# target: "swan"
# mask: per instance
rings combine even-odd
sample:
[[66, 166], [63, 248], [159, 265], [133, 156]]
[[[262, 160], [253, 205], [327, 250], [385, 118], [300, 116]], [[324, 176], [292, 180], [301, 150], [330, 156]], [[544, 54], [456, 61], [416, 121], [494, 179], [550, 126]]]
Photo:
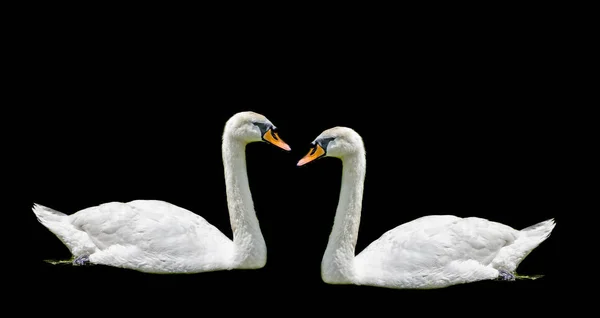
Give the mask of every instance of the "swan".
[[237, 269], [259, 269], [266, 265], [266, 247], [253, 206], [246, 168], [245, 150], [247, 143], [264, 141], [287, 151], [292, 150], [278, 135], [276, 128], [265, 116], [254, 112], [238, 112], [226, 122], [222, 138], [222, 155], [228, 207], [233, 235], [233, 241], [200, 216], [190, 211], [167, 202], [156, 200], [137, 200], [125, 203], [111, 202], [87, 208], [70, 215], [65, 214], [35, 203], [32, 208], [39, 222], [60, 239], [72, 253], [72, 259], [67, 262], [76, 265], [98, 264], [130, 269], [150, 273], [193, 273]]
[[349, 127], [335, 127], [324, 131], [312, 142], [310, 151], [296, 163], [299, 167], [318, 158], [329, 157], [339, 158], [342, 162], [342, 178], [339, 199], [333, 225], [321, 264], [321, 277], [324, 282], [330, 284], [354, 284], [399, 289], [431, 289], [484, 280], [512, 280], [529, 277], [516, 275], [516, 268], [526, 256], [549, 236], [555, 225], [554, 219], [543, 221], [519, 231], [503, 224], [476, 217], [461, 218], [453, 215], [434, 215], [424, 216], [398, 226], [385, 233], [355, 256], [355, 248], [359, 229], [366, 165], [366, 155], [362, 137]]

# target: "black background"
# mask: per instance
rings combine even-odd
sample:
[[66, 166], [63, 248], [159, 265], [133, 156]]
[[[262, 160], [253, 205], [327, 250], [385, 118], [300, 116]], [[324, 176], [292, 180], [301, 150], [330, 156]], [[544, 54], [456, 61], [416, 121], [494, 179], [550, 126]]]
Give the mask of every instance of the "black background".
[[[24, 263], [32, 267], [22, 279], [17, 295], [28, 297], [32, 290], [45, 295], [36, 301], [52, 303], [65, 310], [89, 310], [109, 312], [118, 306], [136, 312], [180, 309], [289, 315], [297, 311], [346, 310], [371, 309], [375, 311], [438, 310], [461, 313], [518, 306], [538, 312], [559, 293], [561, 222], [564, 200], [560, 193], [563, 133], [565, 120], [556, 108], [560, 103], [560, 93], [553, 84], [560, 67], [556, 63], [556, 31], [515, 17], [522, 24], [484, 23], [487, 17], [466, 21], [458, 19], [393, 19], [364, 23], [359, 19], [337, 23], [319, 17], [319, 26], [301, 18], [284, 29], [285, 16], [270, 24], [260, 20], [237, 24], [225, 14], [214, 20], [173, 15], [148, 15], [135, 11], [123, 16], [115, 12], [97, 17], [85, 15], [52, 19], [46, 24], [23, 25], [29, 37], [21, 37], [20, 73], [14, 77], [20, 98], [16, 103], [26, 121], [24, 142], [18, 144], [19, 192], [26, 195], [20, 210], [29, 247]], [[280, 137], [293, 148], [290, 153], [260, 142], [247, 146], [248, 171], [254, 203], [268, 250], [267, 266], [261, 270], [205, 273], [190, 275], [153, 275], [100, 266], [88, 267], [52, 266], [43, 260], [70, 258], [68, 250], [37, 221], [29, 208], [35, 202], [68, 214], [104, 202], [143, 199], [163, 200], [196, 212], [231, 238], [224, 187], [220, 140], [225, 121], [237, 111], [253, 110], [267, 116], [280, 130]], [[328, 157], [298, 168], [295, 163], [308, 151], [310, 142], [325, 129], [340, 125], [351, 127], [363, 136], [367, 152], [367, 173], [357, 253], [390, 228], [424, 215], [447, 214], [488, 218], [519, 229], [553, 217], [558, 221], [552, 236], [529, 255], [519, 268], [519, 273], [546, 275], [537, 281], [481, 282], [428, 291], [395, 290], [361, 286], [333, 286], [320, 280], [320, 263], [331, 228], [340, 187], [341, 161]]]

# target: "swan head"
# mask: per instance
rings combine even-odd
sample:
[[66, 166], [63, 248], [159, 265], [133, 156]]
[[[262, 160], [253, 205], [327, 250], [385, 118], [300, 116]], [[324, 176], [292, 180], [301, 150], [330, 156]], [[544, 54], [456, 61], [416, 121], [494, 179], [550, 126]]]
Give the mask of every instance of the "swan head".
[[297, 165], [300, 166], [317, 159], [324, 157], [333, 157], [342, 159], [345, 157], [363, 153], [364, 155], [364, 145], [362, 139], [358, 133], [352, 129], [347, 127], [335, 127], [323, 131], [311, 144], [311, 148], [308, 153], [299, 161]]
[[287, 151], [292, 149], [279, 137], [276, 126], [263, 115], [249, 111], [244, 112], [240, 112], [232, 116], [226, 123], [223, 138], [230, 137], [245, 143], [259, 142], [261, 141], [269, 143]]

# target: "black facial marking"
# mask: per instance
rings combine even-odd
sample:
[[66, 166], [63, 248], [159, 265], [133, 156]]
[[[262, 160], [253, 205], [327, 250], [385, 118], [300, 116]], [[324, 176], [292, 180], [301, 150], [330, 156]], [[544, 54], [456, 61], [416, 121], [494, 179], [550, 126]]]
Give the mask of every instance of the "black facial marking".
[[324, 150], [327, 150], [327, 147], [330, 142], [336, 138], [330, 137], [329, 138], [325, 138], [318, 140], [318, 142]]
[[263, 135], [270, 129], [275, 129], [271, 125], [263, 123], [257, 122], [252, 123], [257, 126], [260, 130], [261, 131], [261, 135]]
[[274, 126], [271, 127], [272, 133], [272, 135], [275, 140], [279, 140], [277, 132], [277, 128]]
[[316, 152], [317, 148], [316, 146], [319, 145], [323, 148], [324, 152], [327, 153], [327, 147], [330, 142], [336, 138], [330, 137], [329, 138], [325, 138], [319, 139], [315, 141], [311, 142], [311, 150], [309, 155], [313, 155]]

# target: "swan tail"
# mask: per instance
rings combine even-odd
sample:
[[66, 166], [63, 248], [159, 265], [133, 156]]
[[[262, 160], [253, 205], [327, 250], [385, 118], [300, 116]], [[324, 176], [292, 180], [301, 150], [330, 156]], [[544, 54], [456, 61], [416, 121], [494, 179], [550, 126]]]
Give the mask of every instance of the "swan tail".
[[37, 220], [58, 238], [69, 250], [74, 256], [77, 256], [89, 253], [90, 249], [93, 245], [90, 240], [89, 236], [84, 232], [75, 228], [71, 223], [68, 215], [38, 204], [34, 204], [32, 209], [37, 218]]
[[523, 255], [516, 263], [517, 267], [523, 259], [534, 249], [547, 239], [556, 225], [554, 219], [548, 219], [550, 220], [543, 221], [523, 229], [520, 233], [524, 234], [523, 242], [520, 248]]
[[525, 228], [519, 232], [519, 237], [510, 245], [503, 248], [496, 257], [493, 262], [493, 267], [500, 269], [504, 269], [514, 273], [521, 262], [537, 247], [549, 237], [556, 224], [554, 219], [549, 219]]
[[66, 214], [57, 211], [47, 207], [35, 203], [32, 209], [36, 216], [39, 222], [46, 226], [46, 223], [53, 222], [60, 222], [64, 221], [67, 216]]
[[532, 241], [537, 242], [536, 246], [541, 243], [549, 237], [556, 224], [553, 218], [548, 220], [543, 221], [528, 227], [521, 230], [521, 233], [525, 234], [527, 237], [531, 238]]

